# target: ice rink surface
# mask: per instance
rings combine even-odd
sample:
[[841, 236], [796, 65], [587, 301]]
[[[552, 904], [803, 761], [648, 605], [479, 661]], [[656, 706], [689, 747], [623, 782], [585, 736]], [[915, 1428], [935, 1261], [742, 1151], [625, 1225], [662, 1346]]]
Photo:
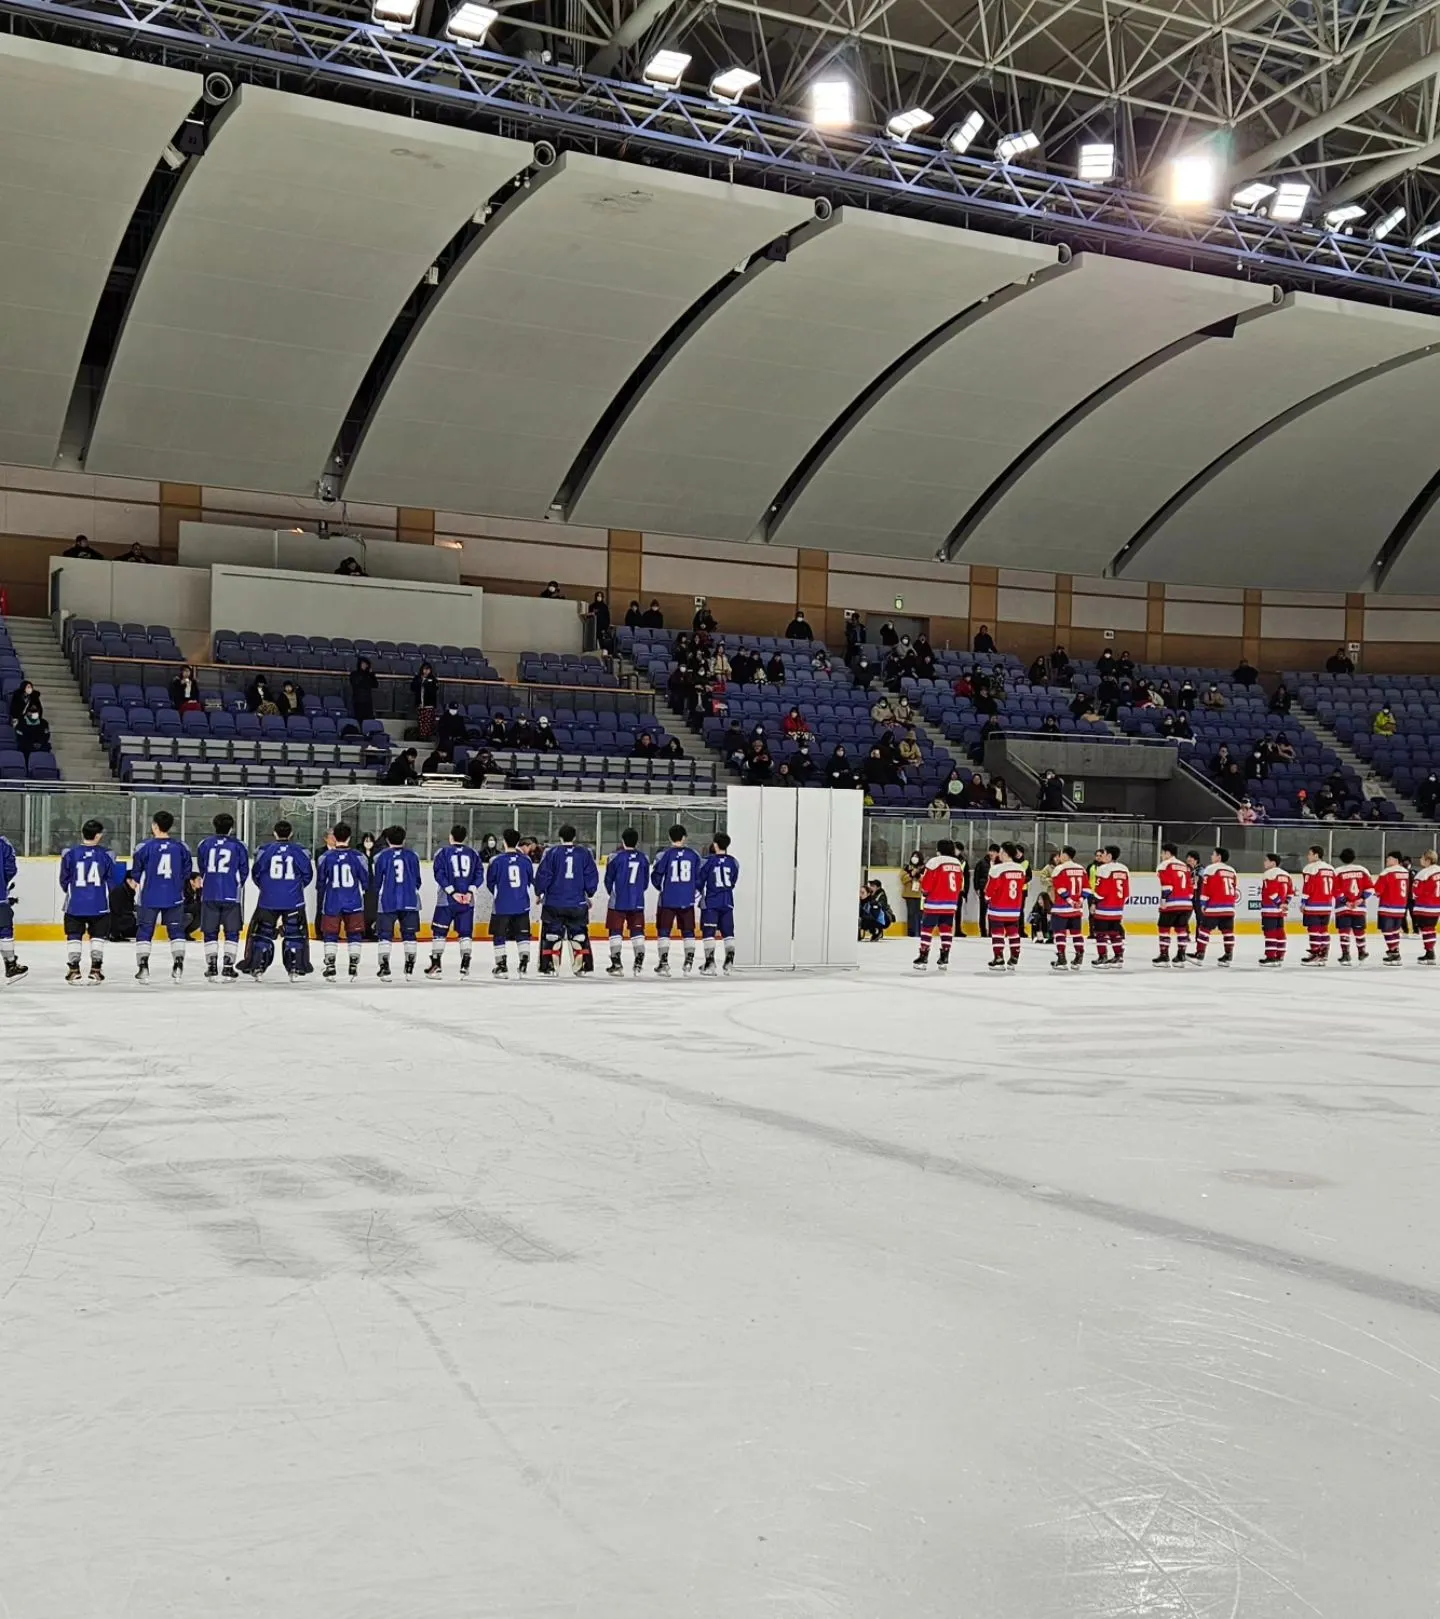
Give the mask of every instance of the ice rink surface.
[[1307, 970], [1156, 973], [1143, 939], [1124, 975], [1051, 975], [1037, 949], [1016, 977], [991, 980], [971, 939], [947, 978], [912, 976], [905, 943], [866, 948], [858, 977], [492, 983], [455, 981], [388, 986], [258, 985], [183, 985], [130, 983], [130, 951], [111, 950], [107, 986], [66, 989], [59, 945], [21, 946], [31, 980], [0, 992], [0, 1301], [0, 1614], [9, 1619], [690, 1619], [1302, 1619], [1433, 1619], [1440, 1610], [1440, 1280], [1436, 1260], [1438, 971]]

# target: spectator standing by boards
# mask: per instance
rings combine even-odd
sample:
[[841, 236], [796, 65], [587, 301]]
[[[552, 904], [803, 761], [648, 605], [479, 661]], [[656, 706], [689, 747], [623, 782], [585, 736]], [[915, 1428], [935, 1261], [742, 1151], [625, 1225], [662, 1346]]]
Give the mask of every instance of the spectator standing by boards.
[[378, 687], [378, 678], [374, 672], [369, 657], [359, 656], [355, 668], [349, 673], [352, 713], [357, 721], [363, 722], [374, 718], [374, 695]]
[[411, 682], [411, 690], [416, 706], [416, 713], [419, 735], [422, 740], [430, 740], [434, 735], [439, 695], [438, 679], [431, 664], [425, 660]]

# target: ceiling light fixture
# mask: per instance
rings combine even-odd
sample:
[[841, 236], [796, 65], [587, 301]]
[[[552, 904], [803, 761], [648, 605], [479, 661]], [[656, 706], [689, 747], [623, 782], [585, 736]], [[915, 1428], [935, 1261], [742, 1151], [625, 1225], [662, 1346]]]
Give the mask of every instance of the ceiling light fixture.
[[1243, 211], [1251, 211], [1275, 192], [1275, 186], [1262, 181], [1254, 181], [1235, 192], [1231, 199], [1231, 208]]
[[691, 60], [690, 54], [670, 49], [662, 49], [654, 53], [645, 64], [641, 76], [645, 83], [655, 88], [670, 90], [678, 87]]
[[464, 0], [451, 13], [446, 25], [446, 36], [453, 41], [478, 47], [484, 43], [489, 29], [497, 19], [498, 13], [494, 7], [478, 3], [474, 0]]
[[929, 126], [933, 121], [933, 115], [921, 107], [915, 107], [895, 115], [887, 122], [886, 129], [888, 134], [896, 140], [907, 141], [915, 134]]
[[848, 79], [817, 80], [811, 87], [811, 123], [818, 128], [839, 128], [847, 126], [853, 121], [853, 87]]
[[1038, 148], [1040, 144], [1040, 138], [1033, 130], [1027, 129], [1002, 136], [997, 144], [995, 156], [1003, 164], [1010, 164], [1015, 158]]
[[1079, 149], [1077, 172], [1079, 180], [1097, 184], [1111, 181], [1115, 177], [1116, 165], [1116, 155], [1114, 143], [1083, 143]]
[[960, 124], [954, 127], [946, 137], [946, 144], [955, 155], [963, 155], [968, 151], [983, 127], [985, 121], [982, 114], [972, 110]]
[[1170, 200], [1174, 205], [1182, 207], [1213, 207], [1218, 190], [1219, 170], [1216, 159], [1207, 152], [1193, 152], [1179, 155], [1170, 162]]
[[1311, 195], [1311, 186], [1306, 182], [1284, 181], [1279, 184], [1269, 210], [1270, 218], [1275, 222], [1292, 223], [1301, 220]]
[[712, 97], [727, 104], [735, 104], [744, 93], [760, 82], [760, 75], [750, 70], [733, 66], [715, 75], [710, 82], [710, 93]]
[[1395, 228], [1403, 222], [1406, 216], [1406, 209], [1402, 206], [1397, 206], [1381, 218], [1375, 225], [1372, 232], [1373, 238], [1378, 241], [1385, 239]]

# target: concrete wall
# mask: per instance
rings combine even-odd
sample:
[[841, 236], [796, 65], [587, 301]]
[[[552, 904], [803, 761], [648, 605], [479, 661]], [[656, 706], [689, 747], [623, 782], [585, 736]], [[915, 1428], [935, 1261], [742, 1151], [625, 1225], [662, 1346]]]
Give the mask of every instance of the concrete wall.
[[209, 632], [211, 583], [209, 570], [53, 557], [48, 562], [52, 583], [58, 573], [59, 606], [68, 613], [89, 618], [167, 625], [177, 632]]
[[471, 587], [412, 581], [348, 578], [328, 573], [275, 572], [219, 564], [211, 569], [211, 615], [213, 627], [291, 634], [309, 634], [484, 646], [483, 591]]

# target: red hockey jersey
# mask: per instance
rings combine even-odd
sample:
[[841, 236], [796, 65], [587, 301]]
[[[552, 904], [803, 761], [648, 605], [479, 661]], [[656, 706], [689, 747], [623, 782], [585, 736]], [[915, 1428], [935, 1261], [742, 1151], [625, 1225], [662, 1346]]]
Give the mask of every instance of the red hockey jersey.
[[1311, 861], [1303, 868], [1301, 881], [1303, 910], [1311, 912], [1330, 911], [1333, 907], [1337, 890], [1335, 870], [1327, 861]]
[[1057, 866], [1052, 867], [1050, 878], [1052, 893], [1052, 914], [1069, 918], [1081, 916], [1088, 885], [1088, 878], [1085, 868], [1072, 861], [1066, 860]]
[[1094, 915], [1098, 920], [1119, 921], [1123, 919], [1125, 904], [1130, 894], [1130, 874], [1128, 868], [1118, 862], [1107, 862], [1096, 868], [1093, 880], [1093, 887], [1096, 898]]
[[1335, 867], [1336, 899], [1336, 910], [1342, 914], [1364, 914], [1368, 898], [1375, 890], [1374, 880], [1367, 868], [1357, 863]]
[[1296, 891], [1295, 879], [1286, 871], [1279, 868], [1265, 872], [1261, 889], [1261, 918], [1282, 918], [1287, 917], [1291, 901]]
[[1415, 912], [1430, 915], [1440, 913], [1440, 865], [1425, 866], [1417, 865], [1412, 872], [1412, 885]]
[[1402, 918], [1406, 913], [1410, 888], [1410, 873], [1402, 866], [1387, 866], [1375, 877], [1374, 884], [1380, 917]]
[[1002, 922], [1017, 921], [1022, 917], [1026, 892], [1028, 885], [1026, 875], [1022, 867], [1005, 857], [992, 864], [986, 886], [986, 899], [990, 920]]
[[1234, 868], [1227, 864], [1217, 862], [1203, 869], [1201, 876], [1201, 894], [1206, 913], [1222, 915], [1235, 913], [1238, 895], [1238, 880]]
[[1165, 857], [1158, 869], [1162, 910], [1189, 909], [1192, 905], [1194, 893], [1194, 874], [1186, 863], [1173, 857]]
[[964, 893], [965, 866], [953, 856], [936, 855], [925, 865], [919, 884], [923, 898], [923, 907], [926, 912], [954, 915]]

